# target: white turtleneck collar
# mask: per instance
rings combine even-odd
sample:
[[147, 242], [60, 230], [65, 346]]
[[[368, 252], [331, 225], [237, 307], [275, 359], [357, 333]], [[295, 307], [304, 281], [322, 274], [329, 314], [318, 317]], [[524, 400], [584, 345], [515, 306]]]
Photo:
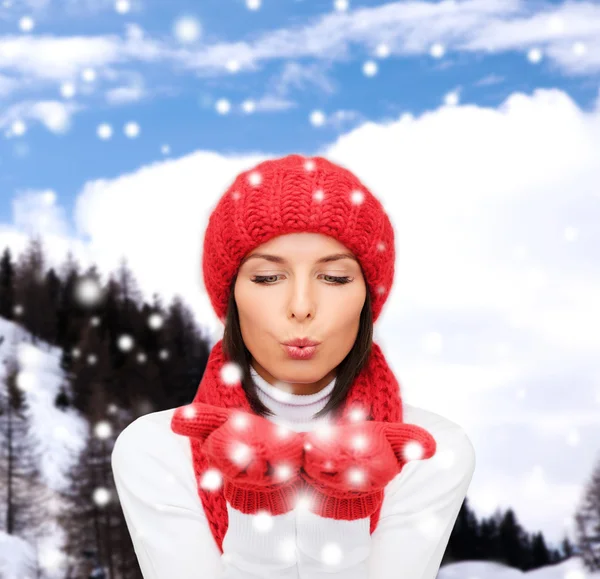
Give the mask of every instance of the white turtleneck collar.
[[287, 392], [272, 385], [259, 375], [252, 365], [250, 365], [250, 372], [253, 380], [257, 387], [257, 394], [259, 398], [275, 415], [266, 417], [279, 424], [284, 424], [295, 431], [305, 431], [312, 430], [317, 423], [328, 422], [328, 415], [313, 418], [314, 414], [324, 408], [328, 401], [335, 385], [336, 380], [335, 376], [322, 390], [312, 394], [295, 394]]

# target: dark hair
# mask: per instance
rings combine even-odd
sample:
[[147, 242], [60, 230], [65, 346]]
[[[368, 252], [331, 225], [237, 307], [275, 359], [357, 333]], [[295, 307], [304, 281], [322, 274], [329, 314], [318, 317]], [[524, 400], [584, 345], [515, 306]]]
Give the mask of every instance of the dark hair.
[[[356, 377], [368, 360], [373, 340], [373, 323], [370, 292], [367, 287], [366, 298], [361, 312], [358, 332], [353, 347], [344, 359], [336, 366], [336, 382], [330, 398], [324, 408], [315, 414], [312, 418], [316, 418], [331, 412], [334, 420], [341, 411], [341, 407]], [[256, 386], [250, 373], [250, 367], [251, 355], [244, 342], [242, 337], [237, 306], [234, 296], [234, 291], [237, 273], [231, 283], [222, 344], [224, 354], [230, 361], [238, 364], [242, 373], [241, 383], [253, 412], [261, 416], [273, 415], [272, 411], [263, 404], [256, 393]]]

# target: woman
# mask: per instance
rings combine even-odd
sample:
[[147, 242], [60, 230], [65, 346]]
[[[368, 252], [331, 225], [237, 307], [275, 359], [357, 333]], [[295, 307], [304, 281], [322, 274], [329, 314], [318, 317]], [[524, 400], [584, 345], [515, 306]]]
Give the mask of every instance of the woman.
[[[202, 259], [204, 284], [215, 312], [225, 326], [223, 339], [215, 343], [193, 402], [188, 405], [136, 418], [118, 437], [112, 455], [112, 465], [118, 494], [144, 579], [248, 579], [255, 578], [434, 579], [475, 469], [475, 451], [463, 428], [442, 416], [402, 403], [399, 385], [378, 345], [372, 341], [373, 327], [391, 290], [395, 261], [394, 232], [382, 205], [351, 172], [321, 157], [307, 158], [296, 154], [264, 162], [238, 175], [213, 210], [205, 234]], [[305, 337], [319, 344], [293, 347], [284, 342]]]

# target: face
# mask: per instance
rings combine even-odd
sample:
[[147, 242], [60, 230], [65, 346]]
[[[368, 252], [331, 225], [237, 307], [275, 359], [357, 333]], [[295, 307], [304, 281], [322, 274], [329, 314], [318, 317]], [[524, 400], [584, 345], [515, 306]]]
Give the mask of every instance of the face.
[[[318, 260], [337, 253], [351, 253], [346, 246], [331, 237], [322, 234], [302, 232], [278, 236], [250, 251], [239, 269], [234, 291], [234, 295], [238, 310], [242, 337], [252, 357], [251, 363], [259, 375], [272, 385], [295, 394], [312, 394], [324, 388], [334, 377], [336, 368], [352, 348], [358, 332], [361, 311], [366, 298], [367, 288], [359, 263], [352, 259], [346, 258], [324, 262]], [[312, 358], [301, 360], [291, 358], [282, 342], [299, 337], [307, 337], [320, 342]], [[274, 260], [256, 257], [249, 257], [260, 253], [275, 256]]]

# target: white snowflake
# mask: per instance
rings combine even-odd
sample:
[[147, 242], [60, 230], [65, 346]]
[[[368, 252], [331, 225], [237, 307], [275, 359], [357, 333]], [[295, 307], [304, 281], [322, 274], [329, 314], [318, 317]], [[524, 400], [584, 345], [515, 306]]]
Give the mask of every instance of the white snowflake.
[[352, 192], [351, 196], [351, 200], [353, 204], [361, 204], [364, 200], [364, 194], [361, 190], [356, 190]]
[[111, 138], [112, 136], [113, 131], [111, 126], [107, 123], [103, 123], [98, 126], [97, 131], [97, 136], [103, 140], [107, 140]]
[[336, 543], [328, 543], [323, 546], [321, 553], [321, 561], [327, 565], [336, 565], [340, 563], [343, 556], [343, 552], [340, 546]]
[[107, 504], [110, 500], [111, 494], [109, 490], [103, 487], [100, 487], [94, 490], [93, 497], [93, 501], [99, 506], [103, 506]]
[[126, 123], [124, 127], [124, 134], [129, 138], [135, 138], [139, 135], [140, 131], [140, 127], [138, 123], [131, 121], [127, 123]]
[[82, 77], [84, 81], [89, 82], [93, 82], [96, 78], [96, 73], [94, 69], [90, 68], [85, 68], [82, 72]]
[[238, 363], [232, 362], [227, 362], [222, 366], [220, 373], [221, 379], [225, 384], [230, 385], [236, 384], [236, 383], [241, 381], [242, 375], [242, 370]]
[[445, 50], [444, 46], [440, 43], [434, 43], [430, 49], [430, 53], [432, 57], [436, 58], [440, 58], [444, 55], [445, 51]]
[[27, 131], [27, 127], [25, 123], [21, 120], [16, 120], [12, 123], [11, 128], [12, 132], [14, 135], [21, 136]]
[[583, 56], [587, 51], [586, 47], [584, 43], [580, 41], [574, 43], [572, 48], [573, 52], [576, 56]]
[[60, 89], [61, 95], [65, 98], [72, 98], [75, 94], [76, 90], [75, 89], [75, 85], [71, 82], [65, 82], [61, 85]]
[[251, 113], [255, 111], [256, 107], [256, 103], [252, 100], [248, 99], [242, 103], [242, 107], [243, 111], [247, 113]]
[[381, 43], [377, 45], [376, 50], [375, 52], [377, 57], [381, 58], [385, 58], [389, 56], [390, 52], [388, 45], [384, 43]]
[[28, 32], [32, 30], [34, 28], [35, 24], [34, 19], [29, 16], [23, 16], [19, 21], [19, 28], [24, 32]]
[[231, 108], [230, 102], [226, 99], [222, 98], [217, 101], [215, 107], [218, 113], [221, 114], [228, 114]]
[[377, 75], [378, 67], [378, 66], [376, 62], [372, 60], [368, 60], [370, 61], [365, 62], [362, 69], [365, 76], [373, 77], [376, 73]]
[[182, 43], [193, 43], [200, 37], [202, 28], [199, 21], [195, 17], [189, 16], [185, 16], [178, 19], [175, 23], [173, 29], [174, 34], [178, 41]]
[[538, 48], [533, 48], [528, 51], [528, 55], [527, 56], [529, 61], [533, 63], [537, 63], [541, 61], [542, 57], [542, 51]]
[[109, 438], [113, 431], [111, 423], [105, 420], [101, 420], [95, 425], [94, 429], [94, 433], [97, 438], [101, 439], [105, 439]]
[[128, 351], [132, 349], [134, 344], [134, 340], [133, 339], [130, 335], [124, 334], [119, 337], [118, 342], [118, 347], [123, 351]]
[[325, 116], [323, 112], [322, 111], [316, 110], [317, 111], [313, 111], [310, 115], [310, 121], [313, 126], [322, 126], [325, 122]]
[[262, 181], [262, 176], [260, 172], [256, 171], [252, 171], [249, 175], [248, 178], [248, 182], [253, 186], [259, 186]]
[[158, 329], [162, 327], [164, 323], [164, 319], [163, 318], [160, 314], [155, 312], [155, 313], [151, 314], [148, 319], [148, 324], [151, 329]]
[[274, 521], [272, 515], [266, 511], [258, 511], [254, 516], [252, 522], [255, 529], [260, 532], [265, 532], [270, 530], [273, 526]]
[[226, 68], [231, 72], [235, 72], [239, 71], [240, 67], [240, 65], [238, 61], [234, 59], [229, 59], [226, 64]]
[[203, 475], [200, 482], [200, 485], [203, 489], [212, 491], [220, 489], [223, 483], [222, 475], [218, 469], [210, 468]]
[[116, 0], [115, 5], [115, 9], [118, 13], [123, 14], [129, 12], [130, 8], [131, 8], [129, 0]]

